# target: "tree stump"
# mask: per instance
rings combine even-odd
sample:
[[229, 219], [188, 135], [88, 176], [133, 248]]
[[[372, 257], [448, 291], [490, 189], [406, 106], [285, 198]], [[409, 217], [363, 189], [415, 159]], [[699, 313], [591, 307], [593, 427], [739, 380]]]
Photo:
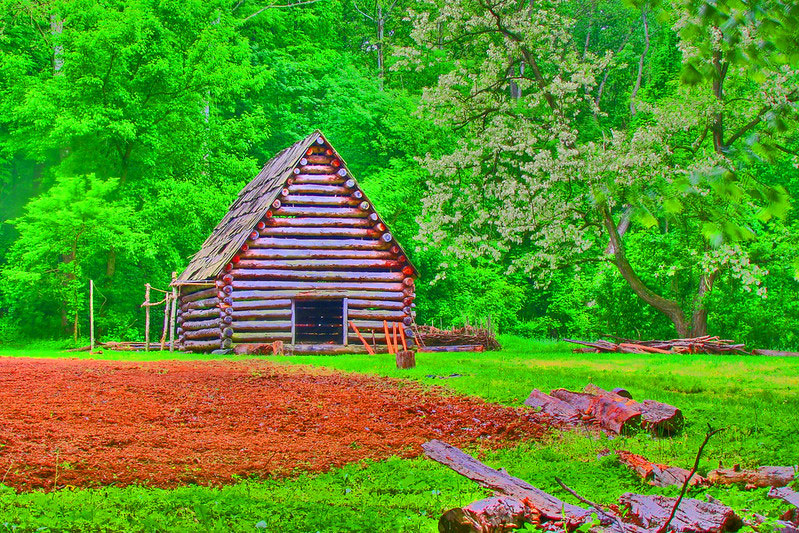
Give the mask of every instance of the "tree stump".
[[410, 350], [404, 350], [396, 352], [396, 365], [398, 369], [408, 369], [415, 368], [416, 364], [415, 357], [415, 352]]

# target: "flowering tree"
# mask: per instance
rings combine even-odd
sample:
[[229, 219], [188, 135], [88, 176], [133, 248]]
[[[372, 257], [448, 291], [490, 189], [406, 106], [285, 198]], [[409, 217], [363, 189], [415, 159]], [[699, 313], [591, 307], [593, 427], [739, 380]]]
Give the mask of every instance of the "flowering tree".
[[[721, 274], [738, 278], [750, 289], [759, 286], [762, 271], [748, 259], [747, 243], [787, 213], [788, 197], [779, 185], [762, 183], [751, 162], [772, 157], [798, 157], [791, 147], [799, 86], [796, 72], [790, 66], [798, 10], [775, 2], [753, 3], [678, 3], [657, 8], [660, 33], [676, 32], [685, 65], [680, 79], [659, 99], [638, 98], [645, 88], [653, 6], [644, 4], [629, 31], [619, 31], [616, 43], [591, 38], [593, 28], [607, 28], [595, 5], [588, 15], [570, 15], [574, 3], [557, 1], [523, 3], [511, 0], [430, 0], [413, 15], [415, 48], [403, 50], [406, 64], [444, 69], [436, 86], [425, 91], [421, 113], [461, 134], [450, 155], [425, 158], [432, 176], [421, 222], [420, 238], [459, 259], [485, 255], [536, 275], [543, 282], [551, 270], [586, 262], [611, 262], [638, 296], [668, 317], [682, 336], [707, 333], [706, 297]], [[624, 237], [628, 229], [671, 239], [675, 251], [669, 265], [632, 263]], [[632, 69], [627, 93], [618, 91], [609, 99], [605, 85], [610, 71], [629, 68], [618, 59], [633, 34], [640, 35], [640, 67]], [[680, 283], [654, 282], [653, 271]]]

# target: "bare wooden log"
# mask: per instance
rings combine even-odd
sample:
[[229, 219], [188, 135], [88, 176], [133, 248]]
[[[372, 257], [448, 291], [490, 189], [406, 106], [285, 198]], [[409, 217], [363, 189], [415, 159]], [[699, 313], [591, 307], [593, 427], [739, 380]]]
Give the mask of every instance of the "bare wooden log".
[[[236, 291], [243, 290], [296, 290], [300, 291], [317, 290], [343, 290], [366, 291], [388, 291], [393, 292], [402, 291], [403, 286], [401, 283], [391, 282], [341, 281], [267, 281], [235, 280], [234, 285]], [[238, 298], [238, 294], [234, 294], [234, 298]]]
[[291, 179], [293, 184], [342, 184], [347, 181], [346, 177], [339, 176], [338, 174], [314, 174], [300, 173], [295, 175]]
[[298, 217], [280, 218], [272, 217], [268, 219], [268, 227], [307, 227], [324, 228], [351, 227], [372, 228], [372, 222], [365, 218], [346, 218], [318, 217], [315, 216], [311, 217]]
[[394, 256], [388, 251], [375, 250], [333, 249], [251, 249], [242, 255], [242, 260], [247, 259], [260, 259], [293, 260], [297, 259], [312, 260], [331, 259], [354, 260], [360, 260], [364, 259], [373, 260], [381, 260], [386, 259], [395, 260]]
[[208, 308], [206, 309], [201, 309], [186, 311], [181, 313], [180, 317], [184, 322], [192, 320], [200, 320], [219, 316], [219, 308]]
[[499, 532], [523, 527], [525, 523], [530, 522], [529, 512], [524, 505], [516, 499], [504, 497], [490, 497], [472, 503], [462, 508], [451, 509], [442, 515], [438, 523], [438, 529], [440, 533], [470, 533]]
[[204, 299], [215, 296], [217, 292], [216, 286], [208, 289], [201, 290], [189, 295], [185, 295], [181, 297], [181, 302], [186, 303]]
[[401, 292], [370, 290], [346, 290], [342, 289], [334, 290], [323, 290], [316, 289], [312, 290], [240, 290], [233, 294], [233, 307], [237, 309], [243, 309], [248, 308], [237, 305], [238, 302], [249, 300], [262, 300], [296, 298], [304, 298], [308, 299], [319, 298], [342, 298], [346, 297], [360, 299], [401, 300], [406, 296]]
[[221, 342], [219, 338], [212, 340], [189, 340], [183, 341], [182, 346], [184, 350], [189, 351], [199, 351], [197, 352], [209, 351], [221, 348]]
[[709, 471], [707, 477], [710, 482], [716, 484], [744, 484], [749, 487], [784, 487], [793, 481], [796, 473], [794, 467], [768, 466], [763, 466], [753, 470], [732, 469], [717, 469]]
[[458, 449], [438, 440], [432, 440], [422, 445], [426, 455], [431, 459], [448, 467], [485, 488], [496, 491], [501, 495], [508, 496], [522, 502], [540, 513], [540, 519], [542, 523], [551, 522], [556, 523], [565, 522], [564, 526], [568, 531], [572, 531], [590, 517], [590, 511], [562, 501], [520, 479], [488, 467], [482, 463]]
[[[651, 485], [660, 487], [673, 486], [682, 486], [690, 474], [690, 471], [682, 468], [661, 464], [653, 463], [642, 456], [623, 450], [616, 450], [616, 454], [619, 458], [620, 462], [634, 471]], [[708, 484], [708, 480], [697, 474], [693, 474], [688, 486], [704, 485]]]
[[237, 288], [246, 286], [242, 280], [302, 280], [327, 281], [368, 282], [372, 281], [391, 282], [401, 282], [403, 278], [402, 272], [368, 272], [343, 270], [337, 271], [274, 269], [262, 268], [264, 269], [234, 269], [237, 279], [234, 283]]
[[348, 299], [348, 305], [350, 309], [373, 309], [396, 310], [402, 310], [405, 305], [401, 302], [385, 300]]
[[368, 216], [368, 212], [362, 210], [358, 208], [341, 207], [337, 208], [325, 207], [305, 207], [283, 206], [273, 213], [277, 216], [319, 217], [350, 218], [364, 218]]
[[290, 307], [286, 306], [287, 307], [276, 309], [239, 310], [235, 310], [232, 315], [233, 320], [238, 324], [243, 321], [252, 320], [256, 320], [266, 318], [290, 318], [291, 314]]
[[310, 164], [308, 165], [304, 165], [301, 169], [301, 174], [320, 175], [332, 174], [337, 172], [337, 168], [330, 165], [314, 165]]
[[291, 326], [291, 321], [254, 321], [246, 321], [236, 322], [235, 328], [236, 332], [255, 331], [267, 331], [286, 330], [290, 330]]
[[551, 395], [568, 403], [582, 413], [592, 416], [602, 428], [616, 433], [629, 432], [641, 426], [641, 412], [621, 402], [614, 401], [606, 396], [595, 396], [590, 394], [574, 392], [563, 389], [552, 390]]
[[[676, 533], [705, 533], [731, 531], [737, 531], [742, 525], [742, 521], [731, 508], [722, 505], [691, 499], [683, 499], [667, 529]], [[620, 497], [619, 502], [627, 511], [625, 519], [651, 531], [657, 531], [661, 525], [665, 523], [673, 509], [676, 499], [657, 495], [647, 496], [625, 493]]]
[[304, 194], [302, 195], [289, 195], [283, 198], [282, 203], [286, 205], [299, 206], [358, 206], [361, 202], [357, 199], [352, 198], [348, 196], [338, 196], [316, 195]]
[[185, 331], [206, 329], [207, 328], [219, 327], [220, 321], [218, 317], [210, 320], [202, 320], [186, 321], [184, 320], [180, 327]]
[[370, 268], [396, 269], [401, 266], [398, 262], [392, 260], [380, 259], [314, 259], [296, 260], [246, 259], [239, 262], [234, 271], [235, 272], [239, 269], [293, 269], [308, 270], [341, 269], [346, 270]]
[[252, 300], [243, 301], [237, 300], [233, 300], [232, 308], [235, 313], [246, 310], [256, 310], [280, 308], [290, 308], [291, 304], [291, 300], [278, 298], [276, 299]]
[[395, 321], [395, 322], [404, 320], [402, 318], [407, 318], [403, 312], [390, 310], [382, 310], [364, 309], [352, 308], [347, 312], [350, 319], [382, 320]]
[[308, 154], [300, 160], [300, 165], [315, 164], [320, 164], [329, 165], [333, 157], [323, 153], [317, 154]]
[[556, 419], [570, 423], [576, 422], [581, 419], [580, 414], [575, 408], [568, 403], [558, 398], [546, 394], [534, 388], [529, 397], [525, 400], [524, 405], [535, 408], [540, 408], [542, 412]]
[[260, 235], [269, 237], [280, 236], [288, 236], [292, 237], [301, 236], [309, 236], [313, 237], [317, 236], [330, 237], [346, 237], [376, 239], [382, 236], [380, 232], [372, 229], [353, 227], [268, 227], [260, 231]]
[[345, 249], [378, 250], [385, 249], [388, 244], [380, 240], [372, 239], [302, 239], [282, 237], [261, 237], [250, 244], [250, 249], [265, 248], [308, 249]]
[[218, 305], [219, 301], [220, 300], [216, 297], [190, 302], [183, 303], [181, 306], [182, 311], [205, 309], [215, 307]]
[[183, 332], [183, 336], [188, 340], [207, 339], [216, 338], [220, 338], [220, 330], [218, 326], [216, 327], [196, 330], [186, 331]]

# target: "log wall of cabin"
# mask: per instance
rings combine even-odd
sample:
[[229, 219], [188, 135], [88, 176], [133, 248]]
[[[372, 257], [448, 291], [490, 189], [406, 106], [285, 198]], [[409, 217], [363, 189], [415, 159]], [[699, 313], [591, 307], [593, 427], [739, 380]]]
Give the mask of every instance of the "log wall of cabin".
[[[292, 342], [292, 302], [301, 299], [347, 299], [347, 316], [371, 345], [373, 337], [379, 350], [386, 351], [384, 319], [393, 338], [393, 324], [403, 329], [409, 344], [413, 344], [411, 325], [415, 304], [414, 271], [364, 194], [347, 174], [332, 150], [325, 145], [316, 145], [308, 150], [277, 199], [251, 233], [248, 239], [217, 279], [214, 287], [182, 292], [180, 343], [188, 350], [209, 350], [238, 343]], [[359, 348], [363, 345], [355, 332], [347, 326], [347, 343]]]

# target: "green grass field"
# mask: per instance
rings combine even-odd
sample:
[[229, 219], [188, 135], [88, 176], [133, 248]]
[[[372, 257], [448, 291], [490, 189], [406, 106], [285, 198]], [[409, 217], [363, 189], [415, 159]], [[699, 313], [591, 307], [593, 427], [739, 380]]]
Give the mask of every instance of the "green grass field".
[[[647, 486], [610, 456], [597, 459], [597, 453], [604, 448], [631, 450], [656, 461], [689, 468], [708, 426], [728, 428], [710, 441], [700, 468], [700, 474], [722, 463], [726, 466], [786, 465], [799, 463], [799, 359], [737, 356], [597, 354], [572, 354], [571, 346], [503, 337], [504, 351], [479, 354], [456, 353], [418, 354], [416, 370], [396, 371], [392, 355], [304, 356], [271, 359], [281, 364], [301, 364], [411, 379], [445, 388], [449, 393], [471, 395], [506, 405], [520, 406], [531, 389], [581, 388], [589, 381], [606, 388], [624, 386], [638, 399], [651, 398], [681, 407], [688, 423], [682, 433], [671, 439], [655, 439], [644, 433], [611, 439], [578, 431], [550, 434], [544, 442], [528, 443], [494, 452], [477, 451], [484, 462], [502, 468], [565, 500], [578, 503], [555, 483], [556, 476], [589, 499], [611, 504], [622, 492], [677, 494], [677, 488], [657, 489]], [[436, 531], [436, 520], [443, 510], [470, 502], [488, 494], [473, 483], [424, 458], [412, 460], [392, 459], [381, 463], [356, 464], [324, 474], [279, 480], [234, 480], [224, 488], [186, 487], [172, 491], [139, 487], [91, 489], [65, 489], [51, 493], [18, 494], [0, 485], [0, 531], [187, 531]], [[736, 488], [695, 489], [691, 495], [700, 498], [706, 492], [739, 510], [746, 508], [775, 517], [781, 504], [765, 498], [765, 490], [744, 491]], [[180, 354], [117, 352], [92, 357], [134, 360], [231, 358]], [[49, 349], [0, 349], [0, 356], [56, 357], [89, 357], [86, 353], [64, 353]], [[438, 379], [455, 373], [462, 377]]]

